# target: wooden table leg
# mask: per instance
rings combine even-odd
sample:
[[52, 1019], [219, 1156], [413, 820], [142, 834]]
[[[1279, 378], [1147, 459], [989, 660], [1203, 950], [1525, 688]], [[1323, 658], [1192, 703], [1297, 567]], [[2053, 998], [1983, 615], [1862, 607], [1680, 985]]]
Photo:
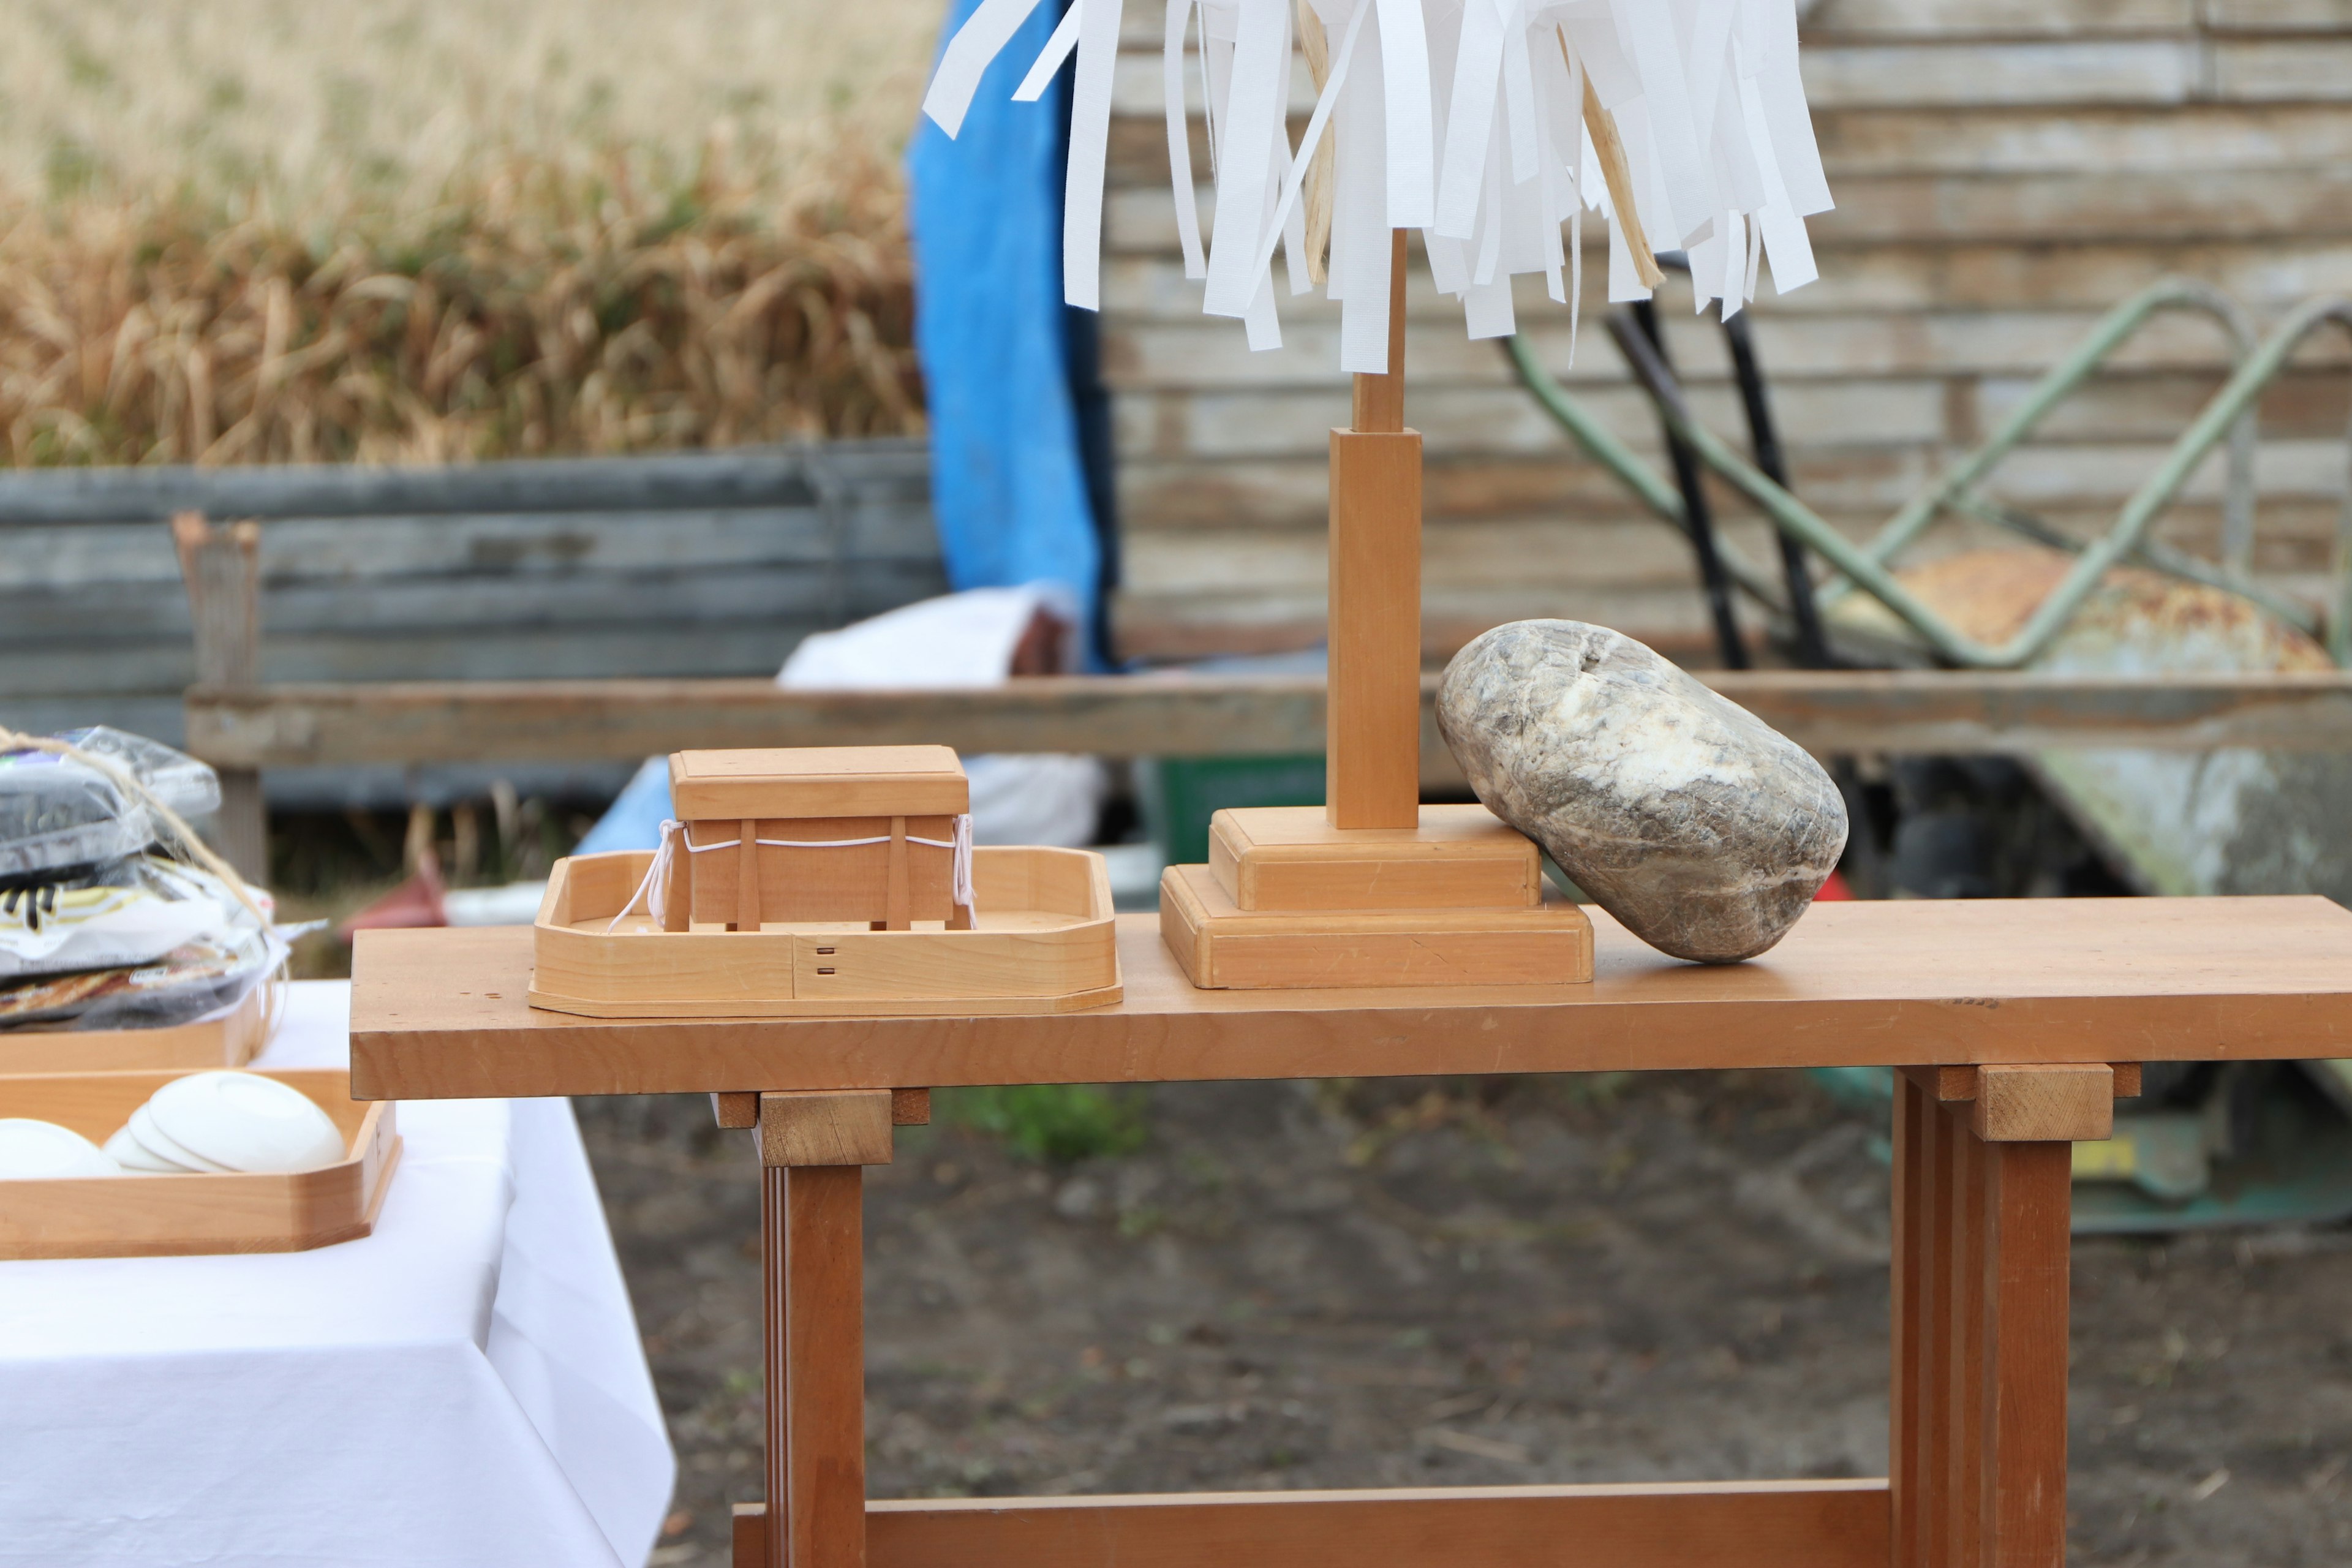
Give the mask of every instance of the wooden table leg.
[[862, 1166], [891, 1162], [893, 1126], [929, 1121], [927, 1090], [873, 1090], [714, 1095], [714, 1109], [722, 1126], [756, 1126], [762, 1163], [761, 1211], [766, 1395], [763, 1504], [738, 1505], [734, 1518], [734, 1568], [864, 1568], [866, 1554], [862, 1287]]
[[1940, 1116], [1933, 1096], [1906, 1075], [1896, 1076], [1892, 1170], [1890, 1448], [1891, 1534], [1893, 1568], [1924, 1568], [1927, 1563], [1928, 1436], [1944, 1426], [1931, 1409], [1929, 1389], [1936, 1385], [1936, 1350], [1944, 1338], [1931, 1323], [1932, 1271], [1937, 1252], [1930, 1235], [1939, 1184], [1934, 1146]]
[[766, 1339], [766, 1495], [771, 1504], [763, 1568], [864, 1568], [865, 1532], [862, 1297], [862, 1167], [850, 1165], [764, 1167], [761, 1208]]
[[1984, 1563], [2000, 1568], [2058, 1568], [2065, 1560], [2071, 1190], [2071, 1146], [2065, 1142], [1987, 1144], [1986, 1209], [1981, 1527]]
[[1899, 1079], [1895, 1113], [1892, 1427], [1890, 1435], [1894, 1568], [2062, 1568], [2064, 1562], [2072, 1141], [2109, 1135], [2116, 1077], [2108, 1067], [1916, 1069]]

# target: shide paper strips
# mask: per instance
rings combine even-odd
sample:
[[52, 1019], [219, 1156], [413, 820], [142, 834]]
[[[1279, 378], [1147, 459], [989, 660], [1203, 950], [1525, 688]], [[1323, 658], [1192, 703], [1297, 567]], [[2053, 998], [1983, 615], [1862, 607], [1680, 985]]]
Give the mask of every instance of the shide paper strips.
[[[1253, 349], [1279, 346], [1275, 254], [1284, 250], [1286, 291], [1309, 292], [1306, 179], [1322, 142], [1333, 143], [1327, 295], [1341, 304], [1341, 369], [1379, 374], [1387, 369], [1390, 232], [1420, 228], [1438, 288], [1462, 300], [1472, 338], [1513, 332], [1512, 277], [1540, 274], [1549, 297], [1575, 310], [1583, 212], [1597, 210], [1610, 222], [1609, 298], [1647, 299], [1656, 273], [1643, 250], [1687, 252], [1698, 308], [1718, 299], [1727, 316], [1753, 298], [1765, 263], [1783, 293], [1818, 275], [1803, 220], [1832, 206], [1800, 79], [1793, 0], [1164, 0], [1162, 89], [1179, 235], [1187, 277], [1204, 282], [1204, 312], [1242, 320]], [[1074, 57], [1076, 75], [1063, 227], [1066, 301], [1098, 309], [1103, 179], [1122, 0], [1074, 0], [1013, 95], [1028, 101]], [[1040, 0], [984, 0], [944, 48], [923, 108], [952, 138], [986, 71]], [[1302, 21], [1294, 5], [1311, 7], [1328, 49], [1322, 87], [1297, 147], [1286, 132]], [[1185, 122], [1185, 96], [1200, 93], [1212, 149], [1213, 222], [1204, 245]]]

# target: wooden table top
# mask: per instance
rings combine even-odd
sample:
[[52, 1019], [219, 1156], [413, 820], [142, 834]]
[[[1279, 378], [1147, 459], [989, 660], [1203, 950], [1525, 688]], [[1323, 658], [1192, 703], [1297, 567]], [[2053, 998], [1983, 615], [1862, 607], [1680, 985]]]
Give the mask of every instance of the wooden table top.
[[2315, 897], [1846, 902], [1817, 905], [1770, 953], [1739, 966], [1693, 966], [1648, 949], [1596, 909], [1596, 979], [1591, 986], [1208, 992], [1191, 987], [1159, 939], [1156, 915], [1121, 916], [1118, 936], [1127, 999], [1110, 1007], [1055, 1016], [604, 1021], [530, 1009], [525, 1003], [532, 946], [529, 928], [363, 931], [356, 952], [352, 1037], [353, 1090], [359, 1097], [418, 1099], [808, 1089], [1686, 1068], [2352, 1057], [2352, 911]]

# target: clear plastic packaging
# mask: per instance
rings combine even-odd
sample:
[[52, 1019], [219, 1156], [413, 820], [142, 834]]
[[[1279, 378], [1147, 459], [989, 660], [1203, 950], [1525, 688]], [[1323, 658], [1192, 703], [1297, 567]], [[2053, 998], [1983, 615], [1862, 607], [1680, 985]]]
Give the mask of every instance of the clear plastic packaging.
[[236, 1003], [284, 958], [285, 947], [268, 922], [268, 902], [258, 897], [259, 914], [210, 871], [161, 857], [142, 855], [68, 882], [0, 893], [0, 1029], [28, 1026], [78, 1029], [157, 1026], [190, 1022]]
[[0, 985], [34, 976], [151, 964], [188, 943], [257, 923], [225, 885], [203, 869], [152, 855], [136, 854], [50, 881], [17, 883], [0, 888]]
[[184, 819], [219, 809], [218, 776], [207, 765], [158, 742], [102, 727], [71, 731], [48, 740], [0, 733], [0, 1028], [81, 1029], [163, 1026], [195, 1021], [237, 1004], [281, 966], [287, 947], [271, 927], [272, 905], [194, 837]]
[[[120, 784], [99, 768], [77, 758], [36, 750], [0, 753], [0, 885], [136, 856], [156, 842], [163, 829], [144, 803], [128, 796]], [[163, 805], [184, 818], [219, 809], [218, 777], [209, 766], [164, 744], [101, 726], [65, 733], [57, 738], [123, 768]]]
[[49, 1029], [102, 1029], [167, 1026], [193, 1022], [232, 1007], [283, 962], [286, 949], [267, 929], [251, 928], [188, 942], [152, 963], [38, 977], [0, 988], [0, 1030], [24, 1026]]

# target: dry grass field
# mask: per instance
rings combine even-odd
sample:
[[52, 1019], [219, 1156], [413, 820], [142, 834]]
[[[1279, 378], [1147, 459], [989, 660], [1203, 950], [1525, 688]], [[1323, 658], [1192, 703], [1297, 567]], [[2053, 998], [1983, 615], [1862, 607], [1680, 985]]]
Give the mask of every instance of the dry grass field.
[[432, 459], [686, 446], [919, 428], [898, 160], [938, 27], [940, 1], [682, 0], [654, 7], [612, 0], [5, 0], [0, 17], [13, 46], [0, 60], [0, 419], [12, 463]]

